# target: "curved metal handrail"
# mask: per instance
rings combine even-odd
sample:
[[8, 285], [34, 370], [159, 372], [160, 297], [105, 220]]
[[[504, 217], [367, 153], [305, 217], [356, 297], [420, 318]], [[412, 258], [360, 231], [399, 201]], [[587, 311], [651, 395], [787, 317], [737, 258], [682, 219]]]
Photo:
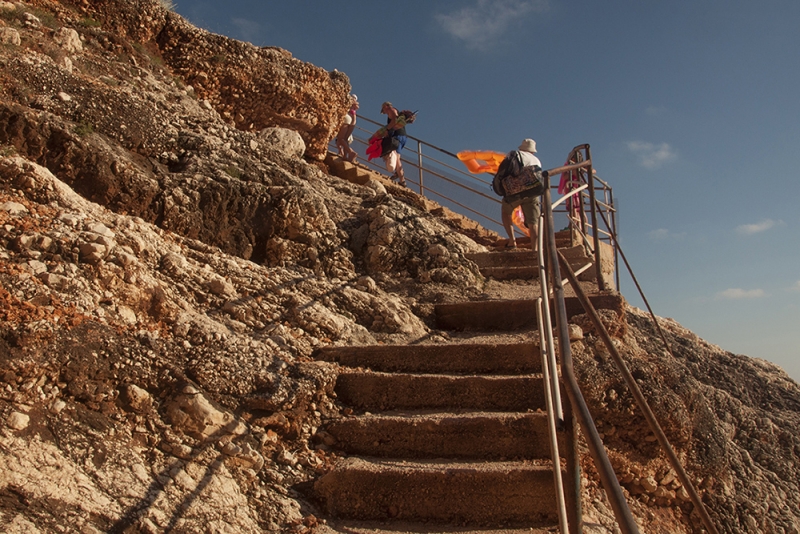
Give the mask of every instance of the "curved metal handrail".
[[544, 218], [547, 240], [547, 252], [553, 274], [553, 286], [556, 323], [561, 360], [561, 373], [567, 393], [581, 429], [586, 439], [588, 447], [607, 495], [619, 527], [623, 534], [639, 534], [638, 527], [633, 518], [600, 437], [574, 374], [563, 286], [559, 266], [559, 253], [556, 246], [549, 181], [549, 173], [544, 173], [545, 191], [543, 196]]
[[[549, 325], [549, 301], [552, 292], [561, 358], [562, 377], [579, 425], [586, 438], [590, 454], [594, 461], [621, 531], [625, 534], [633, 534], [639, 532], [616, 477], [574, 374], [565, 305], [563, 284], [568, 281], [599, 332], [654, 433], [662, 446], [709, 532], [717, 532], [691, 482], [607, 332], [599, 317], [577, 281], [577, 276], [562, 254], [556, 249], [553, 210], [569, 198], [579, 198], [581, 219], [576, 221], [569, 217], [570, 225], [575, 227], [583, 239], [587, 240], [586, 228], [591, 228], [594, 241], [593, 249], [599, 289], [605, 289], [601, 270], [600, 241], [608, 240], [613, 248], [615, 257], [621, 255], [643, 298], [643, 293], [618, 243], [612, 190], [608, 183], [597, 177], [593, 169], [589, 144], [577, 145], [571, 152], [566, 164], [543, 173], [546, 187], [543, 197], [542, 230], [539, 234], [539, 266], [542, 279], [542, 297], [536, 300], [540, 318], [540, 342], [545, 376], [549, 419], [554, 422], [554, 416], [562, 420], [552, 329]], [[427, 146], [456, 159], [453, 153], [412, 136], [407, 137], [418, 144], [416, 164], [408, 160], [410, 166], [418, 169], [420, 178], [416, 183], [424, 197], [423, 171], [499, 205], [499, 200], [423, 165], [423, 160], [431, 161], [460, 177], [487, 185], [488, 182], [422, 153], [422, 146]], [[574, 171], [576, 188], [555, 202], [551, 201], [550, 175]], [[561, 494], [559, 502], [559, 521], [562, 532], [568, 528], [564, 514], [563, 484], [560, 478], [560, 469], [556, 466], [555, 483]], [[479, 216], [498, 224], [495, 220], [431, 188], [426, 188], [429, 192]], [[552, 289], [548, 289], [547, 259], [553, 274]], [[667, 347], [671, 350], [649, 305], [644, 299]], [[579, 494], [575, 501], [577, 522], [581, 523]], [[590, 223], [584, 218], [587, 197], [591, 219]], [[551, 443], [554, 459], [558, 461], [557, 443]], [[597, 221], [598, 214], [608, 230], [600, 228]], [[619, 271], [615, 260], [616, 281], [619, 288]], [[359, 116], [363, 120], [382, 127], [378, 122]], [[562, 267], [567, 277], [561, 280], [560, 268]], [[603, 200], [598, 198], [596, 184], [602, 193]], [[555, 430], [551, 429], [551, 442], [555, 437]], [[380, 166], [367, 164], [381, 171]], [[542, 252], [546, 247], [549, 258]], [[603, 212], [610, 214], [610, 222]], [[547, 245], [542, 241], [547, 235]]]
[[[429, 152], [441, 154], [460, 163], [455, 153], [409, 134], [406, 150], [411, 155], [402, 159], [408, 168], [417, 168], [419, 179], [411, 178], [412, 172], [406, 172], [406, 180], [419, 189], [420, 196], [434, 196], [445, 204], [450, 203], [455, 211], [466, 211], [471, 215], [494, 225], [493, 229], [502, 234], [503, 226], [501, 222], [486, 214], [491, 210], [499, 210], [500, 199], [491, 190], [491, 183], [477, 174], [473, 174], [429, 154]], [[612, 188], [604, 181], [599, 179], [592, 170], [586, 171], [587, 160], [590, 161], [589, 144], [582, 144], [573, 148], [567, 160], [584, 164], [577, 167], [567, 165], [550, 170], [554, 172], [563, 172], [576, 169], [581, 173], [580, 179], [589, 184], [590, 189], [588, 206], [592, 208], [595, 197], [591, 191], [602, 192], [601, 208], [609, 212], [612, 220], [615, 225], [613, 202], [608, 202]], [[375, 131], [363, 128], [364, 123], [380, 128], [385, 125], [358, 114], [359, 120], [356, 124], [354, 140], [361, 147], [367, 147], [367, 140]], [[612, 244], [617, 240], [611, 238], [616, 228], [610, 226], [608, 232], [598, 229], [595, 238]], [[441, 188], [432, 188], [424, 179], [426, 175], [435, 178], [448, 187], [452, 188], [453, 193], [447, 192]], [[387, 172], [382, 166], [363, 159], [359, 162], [368, 168], [383, 174]], [[456, 199], [467, 194], [470, 200], [477, 200], [477, 203]], [[581, 211], [588, 211], [585, 200], [581, 200]], [[615, 261], [613, 268], [618, 282], [619, 275]], [[568, 213], [566, 205], [556, 211]], [[601, 259], [598, 251], [594, 260], [599, 263]], [[520, 236], [522, 232], [515, 228], [515, 233]], [[580, 196], [586, 195], [584, 190]], [[593, 220], [592, 228], [596, 227]]]

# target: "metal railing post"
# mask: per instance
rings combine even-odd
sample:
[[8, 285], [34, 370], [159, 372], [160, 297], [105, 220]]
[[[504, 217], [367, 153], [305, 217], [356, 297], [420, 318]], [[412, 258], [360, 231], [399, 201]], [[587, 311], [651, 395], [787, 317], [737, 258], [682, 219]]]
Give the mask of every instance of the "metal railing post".
[[423, 179], [423, 166], [422, 147], [422, 143], [419, 141], [417, 141], [418, 151], [417, 149], [418, 157], [419, 184], [420, 194], [421, 196], [425, 197]]
[[558, 332], [558, 340], [561, 356], [561, 364], [562, 374], [573, 411], [576, 415], [585, 436], [590, 453], [593, 459], [610, 504], [622, 534], [639, 534], [638, 526], [634, 520], [618, 480], [611, 465], [600, 437], [574, 374], [563, 286], [559, 266], [559, 253], [556, 246], [555, 235], [553, 231], [553, 215], [549, 185], [549, 176], [544, 176], [546, 186], [543, 198], [543, 207], [548, 226], [548, 254], [553, 274], [552, 280], [556, 313], [556, 325]]
[[597, 212], [596, 214], [597, 205], [595, 201], [594, 176], [591, 161], [590, 145], [585, 145], [586, 155], [586, 159], [589, 163], [587, 170], [587, 180], [589, 184], [589, 188], [591, 211], [591, 217], [595, 252], [595, 266], [598, 288], [601, 292], [606, 289], [602, 269], [601, 251], [599, 241], [599, 229], [597, 225]]

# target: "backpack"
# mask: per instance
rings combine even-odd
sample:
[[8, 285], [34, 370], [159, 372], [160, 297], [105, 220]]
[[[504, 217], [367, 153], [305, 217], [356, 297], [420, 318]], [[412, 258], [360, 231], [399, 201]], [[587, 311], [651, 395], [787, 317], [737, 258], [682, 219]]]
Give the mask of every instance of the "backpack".
[[409, 110], [403, 110], [398, 113], [398, 115], [401, 115], [405, 117], [405, 124], [411, 124], [415, 121], [417, 112]]
[[500, 196], [505, 196], [508, 194], [504, 183], [508, 177], [520, 174], [524, 167], [521, 155], [519, 151], [513, 151], [500, 163], [498, 170], [493, 177], [492, 188], [495, 193]]
[[542, 169], [537, 165], [524, 167], [520, 173], [506, 177], [503, 181], [503, 187], [506, 197], [514, 195], [521, 197], [533, 197], [542, 195], [546, 189], [543, 182]]

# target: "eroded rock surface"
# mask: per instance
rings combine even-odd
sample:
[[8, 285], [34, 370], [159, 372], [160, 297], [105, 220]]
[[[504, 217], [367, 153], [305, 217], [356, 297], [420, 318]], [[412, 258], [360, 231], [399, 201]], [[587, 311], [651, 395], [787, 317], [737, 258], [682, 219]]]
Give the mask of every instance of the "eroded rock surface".
[[[154, 0], [0, 2], [0, 306], [0, 522], [8, 532], [113, 531], [325, 532], [316, 507], [298, 489], [328, 469], [333, 458], [317, 428], [341, 409], [333, 393], [336, 366], [312, 360], [314, 349], [327, 345], [453, 342], [458, 335], [436, 330], [431, 317], [434, 303], [528, 294], [529, 286], [485, 280], [465, 254], [486, 249], [437, 219], [413, 194], [392, 194], [376, 180], [361, 187], [328, 175], [319, 161], [345, 107], [349, 84], [344, 74], [327, 72], [274, 48], [261, 49], [196, 29]], [[663, 350], [650, 319], [631, 307], [625, 316], [604, 318], [723, 532], [799, 532], [800, 389], [779, 368], [711, 346], [670, 320], [662, 320], [676, 357]], [[578, 375], [644, 532], [700, 531], [684, 493], [644, 426], [590, 323], [578, 316], [571, 330]], [[613, 522], [590, 461], [584, 459], [584, 511], [592, 532], [613, 532]]]

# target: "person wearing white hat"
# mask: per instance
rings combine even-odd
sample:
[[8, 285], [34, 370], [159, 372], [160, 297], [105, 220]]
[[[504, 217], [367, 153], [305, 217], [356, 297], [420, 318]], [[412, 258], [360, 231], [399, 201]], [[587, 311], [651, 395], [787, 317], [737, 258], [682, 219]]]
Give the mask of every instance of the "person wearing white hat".
[[[526, 226], [529, 231], [531, 242], [531, 249], [536, 251], [538, 240], [538, 220], [541, 212], [539, 195], [526, 195], [524, 191], [518, 194], [502, 197], [501, 210], [502, 222], [508, 236], [505, 248], [516, 248], [516, 239], [514, 233], [512, 215], [517, 206], [521, 206]], [[541, 170], [541, 163], [536, 154], [536, 142], [532, 139], [526, 137], [518, 147], [518, 151], [523, 167], [537, 167]], [[511, 151], [507, 157], [512, 157], [515, 151]]]

